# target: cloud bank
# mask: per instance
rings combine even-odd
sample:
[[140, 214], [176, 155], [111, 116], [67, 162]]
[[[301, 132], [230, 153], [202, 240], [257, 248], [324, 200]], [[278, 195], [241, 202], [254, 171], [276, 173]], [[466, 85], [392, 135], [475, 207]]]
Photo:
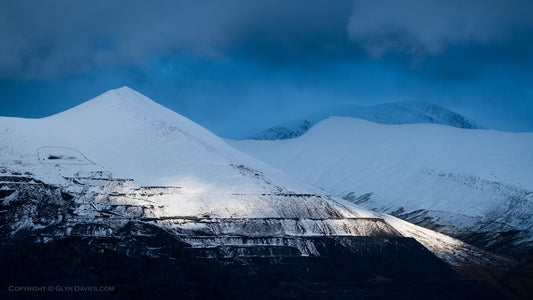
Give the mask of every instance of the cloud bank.
[[311, 64], [342, 60], [362, 60], [368, 55], [372, 58], [382, 58], [388, 54], [400, 55], [401, 62], [410, 65], [425, 57], [442, 55], [448, 48], [457, 46], [496, 47], [502, 50], [493, 56], [515, 55], [519, 51], [530, 55], [533, 32], [533, 2], [525, 0], [477, 0], [467, 1], [453, 0], [425, 1], [421, 0], [331, 1], [278, 0], [262, 1], [229, 0], [225, 1], [206, 0], [192, 1], [127, 1], [123, 0], [71, 1], [65, 0], [37, 1], [0, 1], [0, 77], [5, 78], [41, 79], [89, 72], [103, 66], [145, 66], [155, 57], [178, 55], [184, 53], [197, 55], [209, 59], [222, 59], [235, 54], [269, 64], [304, 63]]
[[[355, 1], [348, 28], [350, 38], [358, 43], [372, 55], [378, 57], [388, 52], [402, 52], [419, 55], [423, 54], [434, 55], [441, 53], [451, 46], [475, 43], [488, 45], [495, 44], [500, 46], [506, 43], [514, 43], [514, 46], [531, 46], [531, 33], [533, 29], [533, 2], [525, 0], [472, 0], [468, 1], [456, 0], [439, 1], [425, 0], [405, 0], [401, 1], [387, 0], [378, 0], [374, 1]], [[527, 45], [521, 45], [520, 38], [526, 38]]]
[[296, 114], [343, 102], [365, 105], [402, 100], [433, 102], [464, 113], [489, 127], [511, 130], [533, 130], [533, 1], [525, 0], [335, 0], [199, 0], [195, 1], [173, 0], [136, 1], [116, 0], [70, 1], [0, 0], [0, 115], [25, 116], [43, 116], [69, 108], [108, 89], [129, 85], [224, 136], [236, 136], [246, 128], [260, 130], [290, 118]]

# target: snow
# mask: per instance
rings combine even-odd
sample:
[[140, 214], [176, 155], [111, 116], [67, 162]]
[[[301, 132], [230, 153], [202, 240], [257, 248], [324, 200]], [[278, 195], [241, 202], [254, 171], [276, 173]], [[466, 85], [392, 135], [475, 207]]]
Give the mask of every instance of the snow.
[[[356, 186], [367, 191], [377, 186], [369, 184], [376, 178], [386, 191], [398, 181], [386, 182], [392, 178], [378, 179], [382, 174], [416, 173], [421, 165], [430, 170], [432, 166], [425, 166], [426, 158], [414, 167], [397, 158], [379, 161], [393, 150], [409, 154], [415, 159], [422, 152], [422, 144], [416, 135], [409, 136], [398, 127], [391, 133], [379, 125], [352, 119], [334, 118], [327, 121], [333, 125], [320, 124], [300, 139], [277, 142], [230, 142], [297, 176], [297, 181], [283, 172], [236, 149], [209, 131], [186, 118], [165, 108], [131, 89], [124, 87], [103, 94], [87, 102], [62, 113], [41, 119], [0, 118], [0, 169], [30, 175], [46, 183], [60, 185], [73, 194], [82, 195], [74, 200], [80, 202], [76, 214], [81, 218], [90, 219], [100, 214], [104, 208], [112, 210], [111, 220], [126, 220], [131, 217], [168, 218], [180, 217], [239, 218], [285, 218], [280, 226], [285, 228], [285, 234], [295, 234], [293, 218], [312, 219], [301, 221], [305, 230], [302, 234], [316, 234], [319, 226], [330, 228], [332, 234], [372, 234], [376, 229], [394, 233], [386, 223], [361, 222], [354, 227], [352, 218], [383, 218], [375, 213], [340, 198], [333, 197], [299, 180], [304, 179], [313, 184], [323, 183], [332, 184], [331, 191], [353, 191]], [[529, 180], [528, 172], [508, 173], [496, 168], [487, 171], [514, 182], [516, 178]], [[153, 193], [151, 199], [133, 195], [142, 186], [168, 186]], [[438, 138], [444, 138], [446, 130], [439, 127], [422, 127], [420, 131], [442, 130]], [[466, 248], [463, 244], [453, 242], [446, 246], [460, 252]], [[415, 236], [411, 227], [396, 226], [397, 231]], [[385, 138], [395, 143], [376, 146], [377, 137]], [[373, 157], [360, 158], [352, 153], [353, 148]], [[410, 146], [421, 147], [418, 154], [401, 148]], [[510, 148], [506, 151], [514, 151], [526, 158], [532, 154]], [[365, 168], [378, 171], [380, 176], [364, 173]], [[410, 139], [409, 143], [402, 143], [401, 134]], [[343, 189], [340, 183], [352, 184], [349, 189]], [[494, 149], [490, 153], [497, 156], [502, 154]], [[420, 238], [425, 246], [430, 239]], [[457, 158], [457, 154], [449, 157], [448, 162]], [[134, 179], [113, 182], [117, 178]], [[467, 142], [471, 136], [465, 135], [463, 139]], [[471, 165], [477, 163], [473, 154]], [[489, 146], [491, 139], [482, 140]], [[330, 125], [335, 130], [333, 135], [329, 130]], [[127, 197], [120, 193], [131, 193]], [[513, 144], [514, 139], [506, 136]], [[392, 166], [385, 164], [392, 161]]]
[[39, 162], [39, 153], [47, 149], [47, 155], [63, 155], [66, 148], [79, 154], [70, 156], [83, 157], [112, 172], [115, 177], [133, 178], [142, 185], [165, 185], [186, 186], [190, 192], [266, 192], [270, 187], [259, 188], [257, 183], [239, 173], [234, 163], [256, 165], [268, 170], [269, 168], [230, 147], [222, 140], [207, 130], [184, 117], [169, 110], [127, 87], [110, 91], [94, 99], [62, 113], [47, 118], [36, 120], [30, 119], [0, 118], [0, 125], [3, 130], [2, 161], [10, 161]]
[[[166, 207], [164, 213], [171, 215], [186, 215], [207, 214], [215, 216], [243, 216], [256, 217], [292, 216], [310, 208], [309, 217], [328, 217], [328, 201], [318, 197], [311, 197], [305, 202], [295, 198], [286, 199], [275, 195], [298, 193], [312, 194], [318, 191], [314, 188], [291, 179], [283, 173], [233, 148], [217, 136], [186, 118], [165, 108], [146, 97], [128, 88], [124, 87], [103, 94], [89, 101], [62, 113], [41, 119], [0, 118], [0, 137], [3, 142], [0, 146], [0, 162], [11, 170], [31, 173], [45, 182], [65, 185], [64, 177], [78, 177], [82, 174], [108, 173], [108, 177], [132, 179], [142, 186], [170, 186], [181, 187], [179, 197], [172, 195], [161, 196], [158, 201]], [[336, 204], [338, 213], [351, 217], [358, 215]]]
[[[456, 174], [477, 176], [488, 181], [495, 181], [533, 190], [533, 133], [511, 133], [486, 130], [466, 130], [443, 126], [422, 124], [410, 125], [383, 125], [352, 118], [332, 117], [320, 123], [303, 136], [295, 139], [279, 141], [228, 141], [234, 146], [313, 184], [337, 194], [358, 190], [362, 193], [380, 190], [387, 193], [382, 196], [392, 196], [415, 190], [419, 191], [418, 195], [427, 195], [434, 186], [429, 187], [433, 178]], [[405, 182], [414, 182], [418, 179], [428, 181], [418, 186], [402, 187]], [[478, 207], [476, 203], [464, 204], [469, 206], [457, 207], [458, 211]], [[444, 202], [442, 208], [449, 207]]]
[[[512, 133], [489, 130], [462, 129], [434, 124], [384, 125], [348, 117], [331, 117], [315, 126], [300, 138], [274, 141], [247, 140], [243, 141], [227, 141], [233, 146], [282, 170], [295, 177], [335, 195], [344, 197], [374, 210], [390, 213], [401, 211], [408, 213], [420, 210], [428, 211], [439, 224], [459, 228], [471, 227], [484, 220], [497, 222], [508, 229], [531, 230], [533, 222], [529, 216], [533, 210], [533, 133]], [[368, 199], [357, 198], [369, 192]]]
[[274, 140], [294, 138], [302, 135], [313, 126], [328, 117], [335, 116], [353, 117], [384, 124], [402, 124], [429, 123], [446, 125], [461, 128], [471, 128], [469, 129], [481, 128], [481, 126], [459, 114], [440, 106], [434, 104], [413, 102], [395, 102], [369, 106], [361, 106], [349, 104], [334, 106], [316, 113], [295, 119], [277, 126], [272, 127], [257, 134], [251, 137], [251, 139], [264, 140]]

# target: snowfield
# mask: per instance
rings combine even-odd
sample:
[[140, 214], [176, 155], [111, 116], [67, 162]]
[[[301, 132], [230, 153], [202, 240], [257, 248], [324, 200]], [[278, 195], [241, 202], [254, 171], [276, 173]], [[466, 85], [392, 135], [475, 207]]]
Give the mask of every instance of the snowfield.
[[[348, 117], [332, 117], [315, 126], [300, 138], [275, 141], [227, 141], [233, 146], [285, 171], [289, 174], [329, 193], [339, 196], [373, 210], [394, 215], [444, 233], [463, 238], [488, 249], [502, 250], [518, 246], [530, 247], [533, 240], [533, 174], [533, 133], [512, 133], [489, 130], [462, 129], [434, 124], [384, 125]], [[503, 238], [510, 239], [505, 245], [501, 244]]]

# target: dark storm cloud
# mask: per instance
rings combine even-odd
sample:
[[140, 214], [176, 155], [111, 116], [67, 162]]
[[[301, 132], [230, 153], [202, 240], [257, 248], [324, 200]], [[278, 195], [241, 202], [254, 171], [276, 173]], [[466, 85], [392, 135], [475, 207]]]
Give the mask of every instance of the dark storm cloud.
[[349, 38], [364, 49], [371, 58], [383, 60], [422, 76], [439, 81], [474, 80], [489, 70], [503, 66], [525, 70], [533, 69], [533, 2], [526, 0], [472, 0], [468, 1], [454, 0], [439, 1], [407, 0], [399, 1], [378, 0], [374, 1], [355, 1], [348, 28]]
[[293, 117], [343, 102], [365, 105], [402, 100], [436, 103], [472, 116], [488, 127], [512, 130], [533, 130], [533, 17], [533, 1], [525, 0], [200, 0], [193, 1], [167, 0], [140, 1], [114, 0], [75, 1], [64, 0], [0, 0], [0, 115], [41, 117], [62, 111], [112, 88], [129, 85], [159, 102], [224, 136], [238, 137], [250, 134]]
[[519, 38], [527, 38], [530, 47], [531, 35], [533, 28], [533, 2], [526, 0], [448, 0], [442, 1], [420, 0], [377, 0], [375, 1], [355, 1], [353, 10], [348, 29], [351, 38], [359, 43], [372, 55], [378, 57], [388, 52], [405, 52], [415, 54], [438, 54], [443, 52], [450, 46], [472, 43], [501, 45], [510, 42], [517, 42], [521, 47]]
[[[479, 0], [465, 1], [453, 0], [431, 1], [416, 0], [390, 1], [341, 0], [335, 1], [280, 0], [260, 1], [233, 0], [221, 1], [210, 0], [188, 1], [127, 1], [123, 0], [91, 1], [0, 1], [0, 77], [5, 78], [53, 78], [64, 75], [88, 73], [102, 66], [146, 66], [153, 57], [175, 56], [184, 53], [196, 55], [208, 59], [225, 59], [230, 56], [246, 57], [267, 64], [319, 64], [331, 61], [350, 61], [364, 59], [368, 53], [372, 58], [391, 59], [411, 68], [442, 55], [451, 47], [464, 47], [467, 54], [471, 44], [482, 50], [495, 46], [502, 50], [489, 59], [513, 56], [511, 49], [531, 55], [531, 37], [533, 33], [533, 2], [525, 0]], [[484, 63], [479, 57], [473, 55], [474, 65]]]
[[73, 73], [84, 73], [100, 66], [119, 65], [146, 65], [152, 57], [175, 55], [185, 52], [208, 58], [223, 58], [229, 52], [235, 52], [255, 58], [271, 60], [278, 60], [279, 53], [290, 53], [294, 58], [306, 53], [340, 53], [346, 37], [346, 26], [351, 10], [351, 1], [337, 1], [334, 6], [328, 1], [211, 1], [194, 1], [1, 1], [0, 12], [0, 73], [3, 78], [44, 78]]

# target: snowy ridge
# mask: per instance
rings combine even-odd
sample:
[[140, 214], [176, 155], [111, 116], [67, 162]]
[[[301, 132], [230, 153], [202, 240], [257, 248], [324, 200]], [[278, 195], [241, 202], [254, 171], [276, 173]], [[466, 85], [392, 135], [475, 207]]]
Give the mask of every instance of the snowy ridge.
[[[460, 237], [471, 237], [470, 241], [489, 249], [504, 251], [519, 245], [526, 247], [533, 241], [533, 223], [530, 217], [533, 209], [533, 133], [509, 133], [486, 130], [467, 130], [444, 126], [419, 124], [407, 125], [383, 125], [352, 118], [334, 117], [321, 122], [300, 138], [281, 141], [231, 141], [232, 145], [334, 195], [340, 196], [373, 210], [392, 214], [442, 232]], [[509, 232], [514, 232], [509, 242]], [[497, 241], [508, 241], [505, 245]]]
[[459, 128], [474, 129], [482, 128], [481, 126], [459, 114], [438, 105], [426, 103], [410, 102], [395, 102], [371, 106], [343, 105], [331, 108], [331, 109], [300, 118], [265, 130], [255, 135], [250, 137], [250, 139], [263, 140], [274, 140], [294, 138], [302, 135], [317, 123], [332, 116], [338, 116], [353, 117], [384, 124], [403, 124], [428, 123], [446, 125]]

